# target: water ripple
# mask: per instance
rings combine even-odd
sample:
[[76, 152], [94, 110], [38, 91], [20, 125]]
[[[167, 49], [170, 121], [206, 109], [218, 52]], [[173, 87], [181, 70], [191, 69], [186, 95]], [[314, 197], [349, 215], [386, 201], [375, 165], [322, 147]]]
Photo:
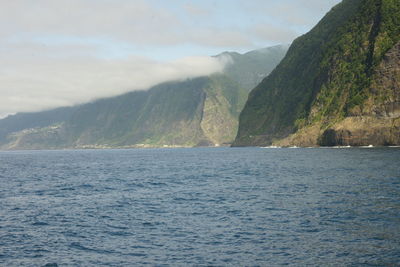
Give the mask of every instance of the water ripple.
[[222, 148], [214, 149], [183, 149], [39, 151], [0, 152], [0, 266], [144, 266], [279, 266], [283, 265], [304, 266], [400, 266], [400, 148], [350, 149], [292, 149]]

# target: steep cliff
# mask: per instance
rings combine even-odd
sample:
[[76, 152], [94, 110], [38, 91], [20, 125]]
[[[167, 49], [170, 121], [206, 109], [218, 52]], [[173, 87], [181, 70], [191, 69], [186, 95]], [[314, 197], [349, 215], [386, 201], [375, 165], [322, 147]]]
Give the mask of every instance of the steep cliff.
[[295, 40], [285, 57], [275, 70], [252, 91], [241, 115], [238, 134], [234, 144], [238, 146], [251, 145], [289, 145], [305, 146], [328, 145], [379, 145], [400, 144], [399, 133], [399, 65], [400, 17], [400, 2], [392, 0], [345, 0], [336, 6], [308, 33]]
[[249, 91], [276, 66], [286, 53], [287, 46], [278, 46], [254, 51], [242, 55], [234, 52], [226, 52], [218, 56], [231, 58], [230, 62], [223, 73], [182, 81], [169, 82], [158, 85], [145, 91], [134, 92], [111, 98], [101, 99], [94, 102], [75, 107], [36, 113], [19, 114], [0, 120], [0, 149], [42, 149], [65, 148], [145, 147], [182, 146], [209, 146], [230, 144], [235, 138], [238, 125], [238, 116], [244, 105]]
[[[84, 148], [127, 147], [135, 146], [141, 147], [213, 145], [233, 140], [235, 132], [235, 118], [231, 112], [231, 103], [223, 95], [221, 87], [225, 88], [224, 82], [218, 83], [216, 77], [203, 77], [180, 82], [170, 82], [161, 84], [146, 91], [134, 92], [111, 98], [103, 99], [77, 107], [75, 112], [66, 120], [43, 127], [29, 128], [9, 134], [2, 149]], [[216, 118], [222, 119], [224, 124], [217, 124]], [[239, 94], [242, 88], [235, 88], [235, 94]], [[222, 128], [230, 129], [221, 134]], [[216, 106], [215, 110], [210, 110], [211, 106]], [[219, 100], [218, 106], [214, 103]], [[211, 124], [213, 127], [204, 127]]]

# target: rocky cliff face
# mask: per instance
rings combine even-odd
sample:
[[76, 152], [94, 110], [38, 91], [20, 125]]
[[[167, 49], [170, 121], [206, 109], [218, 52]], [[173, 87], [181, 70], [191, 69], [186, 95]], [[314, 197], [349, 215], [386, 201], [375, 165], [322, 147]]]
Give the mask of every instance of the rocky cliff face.
[[395, 46], [386, 53], [382, 61], [376, 69], [372, 77], [373, 81], [369, 89], [370, 96], [362, 105], [355, 107], [349, 112], [349, 116], [342, 121], [325, 130], [320, 137], [319, 144], [324, 146], [341, 145], [359, 146], [372, 145], [396, 145], [400, 144], [400, 41]]
[[252, 91], [240, 118], [239, 131], [234, 145], [277, 145], [288, 146], [381, 145], [400, 145], [399, 116], [399, 80], [400, 2], [389, 0], [344, 0], [327, 14], [315, 28], [295, 41], [282, 61], [273, 72]]
[[370, 95], [368, 99], [361, 105], [356, 106], [350, 110], [348, 116], [337, 122], [334, 122], [327, 127], [320, 123], [307, 126], [290, 135], [286, 138], [274, 142], [274, 145], [287, 146], [314, 146], [318, 145], [325, 146], [365, 146], [372, 145], [377, 146], [396, 145], [400, 145], [400, 41], [395, 46], [386, 53], [382, 61], [377, 67], [372, 77], [373, 82], [368, 89]]

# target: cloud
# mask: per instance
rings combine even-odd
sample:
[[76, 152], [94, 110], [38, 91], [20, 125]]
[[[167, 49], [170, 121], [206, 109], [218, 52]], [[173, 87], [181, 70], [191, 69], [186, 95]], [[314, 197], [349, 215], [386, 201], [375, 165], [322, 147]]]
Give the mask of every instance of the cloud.
[[[159, 45], [170, 46], [188, 43], [216, 46], [226, 46], [228, 42], [222, 42], [223, 39], [229, 40], [231, 45], [241, 46], [250, 42], [243, 40], [248, 37], [234, 29], [228, 29], [221, 27], [204, 28], [201, 24], [207, 20], [203, 17], [209, 12], [206, 8], [190, 4], [176, 6], [178, 11], [160, 6], [151, 1], [137, 0], [133, 1], [117, 0], [112, 1], [102, 0], [98, 1], [82, 0], [40, 0], [36, 1], [26, 0], [14, 0], [2, 4], [0, 11], [0, 39], [15, 38], [15, 33], [28, 39], [34, 36], [74, 36], [80, 38], [90, 37], [108, 39], [118, 42], [129, 42], [137, 46]], [[200, 24], [192, 24], [194, 17], [200, 18]], [[213, 38], [219, 40], [212, 43]], [[189, 14], [189, 16], [182, 15]]]
[[[88, 0], [15, 0], [11, 1], [3, 1], [0, 11], [0, 38], [4, 40], [20, 35], [46, 35], [106, 38], [121, 42], [129, 42], [137, 46], [159, 45], [170, 46], [190, 43], [200, 45], [226, 47], [228, 43], [221, 40], [230, 40], [229, 46], [241, 48], [251, 46], [253, 36], [247, 34], [255, 25], [262, 23], [266, 25], [279, 24], [291, 29], [301, 26], [309, 28], [315, 24], [327, 10], [341, 0], [285, 0], [279, 1], [265, 0], [243, 1], [236, 0], [226, 1], [205, 0], [195, 4], [195, 2], [144, 0], [100, 0], [96, 1]], [[220, 40], [213, 43], [213, 39]]]
[[[49, 51], [44, 47], [37, 47], [31, 50], [38, 53], [28, 53], [25, 49], [23, 54], [18, 55], [14, 53], [8, 54], [1, 54], [0, 59], [7, 67], [0, 70], [0, 115], [24, 111], [37, 111], [62, 106], [67, 106], [87, 102], [99, 98], [118, 95], [126, 92], [145, 89], [162, 82], [173, 80], [181, 80], [209, 74], [222, 71], [224, 66], [227, 62], [227, 58], [203, 57], [188, 57], [169, 62], [160, 62], [141, 57], [135, 56], [124, 59], [100, 59], [92, 56], [70, 57], [50, 57], [54, 52], [54, 47]], [[49, 54], [50, 56], [42, 57]]]
[[0, 13], [0, 115], [22, 111], [33, 111], [86, 102], [97, 98], [117, 95], [128, 91], [145, 89], [160, 82], [183, 79], [210, 74], [221, 70], [226, 62], [220, 58], [202, 57], [186, 57], [190, 55], [214, 55], [228, 50], [243, 52], [271, 45], [290, 42], [296, 37], [312, 27], [324, 14], [328, 9], [341, 0], [256, 0], [252, 1], [236, 0], [205, 0], [199, 1], [159, 0], [13, 0], [2, 2]]
[[164, 9], [154, 6], [143, 0], [128, 1], [120, 0], [109, 1], [103, 0], [98, 1], [80, 0], [40, 0], [36, 1], [24, 0], [17, 0], [4, 2], [0, 11], [0, 36], [9, 37], [15, 34], [16, 32], [26, 34], [49, 34], [66, 35], [82, 37], [93, 36], [106, 37], [137, 42], [155, 42], [163, 44], [174, 43], [174, 35], [167, 39], [163, 35], [164, 31], [173, 34], [172, 29], [179, 26], [179, 22], [173, 14]]
[[187, 11], [190, 16], [197, 16], [203, 18], [211, 15], [211, 10], [194, 4], [192, 3], [187, 3], [183, 5], [183, 8]]

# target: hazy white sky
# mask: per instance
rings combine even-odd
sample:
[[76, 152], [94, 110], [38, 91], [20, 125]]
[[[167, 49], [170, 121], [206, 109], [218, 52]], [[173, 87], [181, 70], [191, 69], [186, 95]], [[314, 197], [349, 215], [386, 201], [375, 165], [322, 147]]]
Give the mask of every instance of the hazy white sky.
[[86, 102], [97, 98], [110, 96], [134, 90], [144, 89], [161, 82], [173, 79], [184, 79], [208, 74], [222, 70], [225, 61], [209, 57], [227, 50], [243, 52], [276, 44], [289, 43], [296, 37], [310, 30], [332, 6], [341, 0], [148, 0], [0, 0], [1, 5], [0, 16], [0, 116], [21, 111], [36, 111], [44, 109]]

